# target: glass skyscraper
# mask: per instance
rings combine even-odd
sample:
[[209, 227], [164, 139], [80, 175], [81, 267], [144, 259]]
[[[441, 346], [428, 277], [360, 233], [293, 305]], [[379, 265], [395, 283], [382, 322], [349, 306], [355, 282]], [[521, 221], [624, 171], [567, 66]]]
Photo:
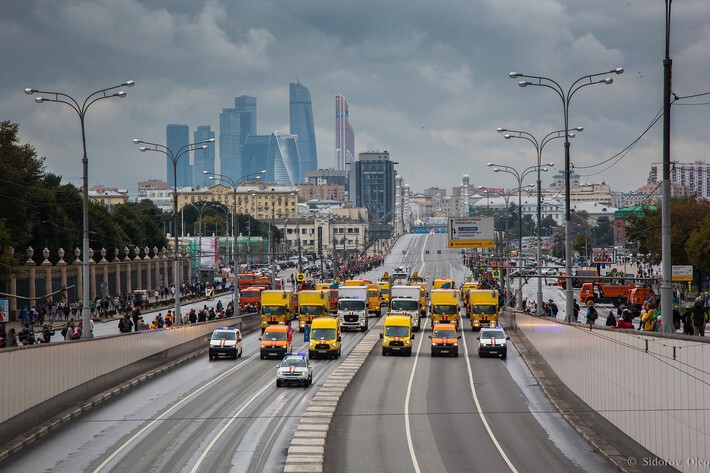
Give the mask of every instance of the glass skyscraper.
[[306, 87], [299, 83], [289, 83], [290, 109], [290, 129], [291, 135], [297, 135], [297, 139], [298, 153], [300, 157], [300, 170], [295, 183], [296, 184], [305, 182], [304, 173], [318, 168], [316, 142], [310, 91]]
[[[166, 128], [166, 145], [173, 155], [175, 156], [189, 144], [189, 129], [188, 125], [180, 124], [169, 124]], [[192, 166], [190, 164], [190, 152], [184, 152], [178, 161], [176, 167], [177, 187], [193, 186]], [[167, 163], [167, 179], [168, 183], [171, 188], [175, 186], [173, 163], [169, 157], [166, 157]]]
[[[213, 184], [209, 180], [209, 175], [205, 175], [203, 171], [211, 173], [215, 173], [215, 143], [209, 143], [207, 149], [199, 149], [194, 151], [193, 178], [193, 186], [202, 187], [207, 187]], [[211, 130], [211, 126], [207, 125], [200, 125], [194, 133], [194, 143], [202, 142], [215, 138], [215, 132]]]
[[235, 97], [235, 108], [224, 109], [220, 115], [220, 133], [219, 137], [220, 149], [220, 173], [236, 180], [245, 175], [244, 168], [241, 157], [241, 146], [245, 143], [247, 136], [256, 134], [256, 97], [250, 96]]
[[269, 135], [252, 135], [248, 136], [245, 143], [242, 147], [241, 154], [244, 165], [244, 174], [251, 174], [266, 169], [267, 173], [262, 180], [266, 182], [275, 182], [280, 185], [296, 185], [301, 175], [299, 149], [297, 145], [296, 136], [276, 131]]
[[354, 132], [349, 120], [348, 104], [345, 98], [341, 95], [337, 95], [335, 105], [335, 133], [336, 159], [335, 170], [350, 171], [350, 165], [354, 159]]
[[392, 227], [389, 223], [394, 220], [395, 202], [395, 175], [394, 162], [390, 160], [389, 153], [385, 151], [381, 152], [374, 151], [360, 153], [357, 161], [352, 163], [351, 170], [350, 200], [358, 207], [364, 207], [368, 210], [370, 233], [371, 238], [390, 238]]

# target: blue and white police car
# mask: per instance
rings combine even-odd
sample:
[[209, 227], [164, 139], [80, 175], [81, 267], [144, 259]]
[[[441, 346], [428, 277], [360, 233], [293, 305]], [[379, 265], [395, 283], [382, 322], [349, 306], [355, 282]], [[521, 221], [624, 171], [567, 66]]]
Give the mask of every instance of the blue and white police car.
[[306, 353], [301, 353], [293, 354], [287, 353], [279, 365], [276, 377], [276, 386], [279, 387], [286, 384], [297, 384], [308, 388], [312, 383], [313, 370]]

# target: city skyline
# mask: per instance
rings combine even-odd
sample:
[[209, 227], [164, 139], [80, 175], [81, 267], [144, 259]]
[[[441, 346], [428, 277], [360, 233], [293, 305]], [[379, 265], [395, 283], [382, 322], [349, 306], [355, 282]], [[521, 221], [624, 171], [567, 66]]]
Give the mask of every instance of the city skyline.
[[[351, 124], [358, 134], [355, 152], [387, 149], [401, 161], [403, 174], [414, 190], [428, 187], [433, 175], [438, 184], [451, 188], [465, 173], [492, 186], [506, 186], [505, 176], [491, 174], [484, 162], [500, 162], [524, 169], [535, 161], [535, 151], [520, 139], [514, 144], [495, 132], [497, 127], [526, 130], [540, 137], [563, 126], [562, 107], [554, 92], [534, 87], [521, 88], [507, 74], [512, 71], [547, 76], [567, 86], [582, 75], [624, 67], [627, 73], [614, 77], [614, 84], [588, 87], [573, 98], [569, 125], [585, 127], [571, 144], [571, 158], [583, 181], [610, 183], [614, 189], [631, 190], [644, 184], [649, 164], [660, 161], [662, 132], [659, 121], [644, 134], [661, 106], [665, 15], [662, 2], [627, 3], [614, 1], [553, 0], [543, 3], [454, 1], [446, 9], [424, 2], [363, 2], [350, 6], [330, 3], [237, 5], [217, 0], [204, 3], [177, 2], [168, 6], [154, 1], [40, 2], [28, 7], [25, 1], [9, 0], [3, 4], [3, 16], [9, 27], [0, 28], [0, 39], [15, 46], [4, 51], [6, 63], [13, 64], [0, 79], [0, 102], [5, 118], [20, 124], [20, 140], [31, 143], [46, 158], [47, 169], [75, 184], [79, 183], [81, 143], [76, 119], [63, 110], [36, 104], [22, 92], [27, 87], [61, 91], [77, 97], [131, 79], [137, 82], [124, 99], [95, 104], [86, 118], [91, 183], [112, 179], [104, 184], [135, 190], [137, 179], [163, 176], [163, 161], [145, 159], [130, 142], [135, 137], [157, 141], [169, 123], [218, 126], [216, 114], [240, 92], [259, 97], [259, 115], [252, 122], [265, 130], [289, 130], [286, 83], [303, 81], [311, 91], [315, 134], [322, 167], [331, 167], [336, 148], [333, 127], [333, 96], [348, 97]], [[706, 30], [710, 7], [705, 0], [689, 0], [675, 4], [671, 24], [671, 56], [673, 60], [673, 93], [680, 97], [673, 104], [671, 158], [683, 162], [708, 159], [707, 106], [684, 106], [707, 101], [687, 97], [706, 92], [710, 63], [704, 59], [710, 43]], [[546, 148], [544, 158], [562, 166], [563, 146], [558, 141]], [[642, 135], [626, 154], [616, 155]]]

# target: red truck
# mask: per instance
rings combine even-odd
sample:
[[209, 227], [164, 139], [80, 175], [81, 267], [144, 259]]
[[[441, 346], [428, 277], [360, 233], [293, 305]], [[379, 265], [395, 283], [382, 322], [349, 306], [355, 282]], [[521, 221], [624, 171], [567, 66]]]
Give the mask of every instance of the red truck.
[[636, 288], [634, 285], [614, 285], [595, 282], [584, 282], [579, 293], [579, 300], [580, 304], [585, 304], [590, 300], [596, 303], [611, 303], [616, 307], [627, 302], [627, 295], [629, 291]]

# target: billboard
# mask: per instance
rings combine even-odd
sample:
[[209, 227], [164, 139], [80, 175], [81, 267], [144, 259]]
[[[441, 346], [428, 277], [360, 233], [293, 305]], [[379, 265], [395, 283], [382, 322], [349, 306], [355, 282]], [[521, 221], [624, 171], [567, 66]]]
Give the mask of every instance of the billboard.
[[495, 246], [494, 227], [494, 221], [493, 217], [449, 217], [449, 235], [448, 248], [487, 248]]

